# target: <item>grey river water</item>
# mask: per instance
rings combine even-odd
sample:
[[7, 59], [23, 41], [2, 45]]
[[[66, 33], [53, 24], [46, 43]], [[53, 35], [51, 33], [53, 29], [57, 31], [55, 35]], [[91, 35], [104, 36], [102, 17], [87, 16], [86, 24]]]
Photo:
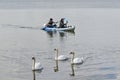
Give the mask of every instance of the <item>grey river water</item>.
[[[69, 9], [66, 8], [62, 9], [1, 9], [0, 12], [0, 80], [33, 80], [33, 74], [31, 69], [32, 65], [32, 56], [33, 56], [37, 57], [36, 58], [38, 62], [39, 60], [44, 68], [42, 72], [40, 73], [36, 72], [35, 74], [36, 80], [120, 80], [120, 9], [118, 8], [67, 8]], [[59, 62], [59, 72], [55, 72], [54, 73], [53, 68], [55, 64], [54, 57], [54, 48], [58, 48], [59, 50], [59, 54], [63, 54], [69, 56], [70, 51], [74, 51], [76, 57], [82, 57], [87, 58], [85, 62], [81, 65], [75, 66], [75, 75], [76, 76], [72, 77], [69, 75], [71, 72], [70, 62], [69, 60], [64, 62]], [[69, 25], [74, 25], [76, 26], [75, 33], [65, 32], [59, 33], [61, 32], [48, 33], [39, 29], [43, 27], [43, 24], [47, 22], [51, 17], [56, 21], [60, 20], [60, 18], [64, 17], [68, 19], [69, 23]]]

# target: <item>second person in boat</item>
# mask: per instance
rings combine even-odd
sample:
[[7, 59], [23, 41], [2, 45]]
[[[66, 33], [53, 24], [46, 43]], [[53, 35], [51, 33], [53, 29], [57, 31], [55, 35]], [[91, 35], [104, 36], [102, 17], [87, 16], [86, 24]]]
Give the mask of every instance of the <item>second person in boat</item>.
[[59, 25], [58, 29], [59, 28], [66, 28], [67, 26], [68, 21], [67, 20], [65, 24], [65, 18], [61, 18]]

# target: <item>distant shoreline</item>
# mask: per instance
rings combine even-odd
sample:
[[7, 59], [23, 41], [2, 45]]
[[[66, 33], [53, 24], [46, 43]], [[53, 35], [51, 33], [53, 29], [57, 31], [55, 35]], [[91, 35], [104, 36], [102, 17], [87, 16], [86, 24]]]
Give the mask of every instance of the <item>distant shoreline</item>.
[[40, 1], [42, 2], [38, 1], [29, 1], [31, 2], [27, 1], [28, 2], [23, 1], [15, 2], [16, 1], [9, 2], [11, 1], [5, 2], [0, 2], [0, 9], [42, 9], [43, 8], [44, 9], [49, 8], [53, 8], [57, 9], [58, 7], [58, 9], [63, 8], [120, 8], [120, 2], [118, 1], [119, 2], [115, 1], [68, 1], [70, 2], [66, 1], [61, 2], [63, 1], [59, 1], [59, 2], [54, 0], [54, 2], [50, 1]]

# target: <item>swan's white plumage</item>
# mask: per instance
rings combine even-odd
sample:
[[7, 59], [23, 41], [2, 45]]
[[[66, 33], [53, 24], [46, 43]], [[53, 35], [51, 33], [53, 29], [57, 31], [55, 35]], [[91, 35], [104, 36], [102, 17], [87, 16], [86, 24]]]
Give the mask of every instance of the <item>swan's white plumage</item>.
[[34, 71], [38, 70], [42, 70], [43, 68], [40, 62], [36, 62], [35, 57], [32, 57], [33, 62], [32, 69], [32, 70], [36, 70]]
[[79, 58], [74, 58], [75, 53], [73, 52], [69, 53], [72, 54], [71, 59], [71, 63], [74, 64], [82, 64], [84, 62], [84, 58], [83, 57]]
[[83, 57], [79, 58], [74, 58], [73, 61], [74, 64], [82, 64], [83, 62]]
[[59, 55], [58, 57], [58, 49], [54, 49], [55, 53], [55, 60], [64, 61], [68, 59], [69, 58], [65, 55]]
[[40, 62], [36, 62], [38, 63], [35, 63], [35, 70], [42, 70], [43, 68]]
[[61, 61], [69, 59], [68, 58], [68, 57], [64, 55], [60, 55], [60, 57], [59, 55], [57, 59]]

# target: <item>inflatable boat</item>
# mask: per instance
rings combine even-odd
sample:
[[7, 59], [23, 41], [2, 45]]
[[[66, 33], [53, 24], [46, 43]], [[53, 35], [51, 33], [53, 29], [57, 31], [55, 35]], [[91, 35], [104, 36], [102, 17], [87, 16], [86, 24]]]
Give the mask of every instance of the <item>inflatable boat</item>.
[[53, 28], [47, 27], [42, 28], [42, 30], [49, 31], [74, 31], [75, 30], [75, 26], [68, 26], [64, 28], [52, 27]]

